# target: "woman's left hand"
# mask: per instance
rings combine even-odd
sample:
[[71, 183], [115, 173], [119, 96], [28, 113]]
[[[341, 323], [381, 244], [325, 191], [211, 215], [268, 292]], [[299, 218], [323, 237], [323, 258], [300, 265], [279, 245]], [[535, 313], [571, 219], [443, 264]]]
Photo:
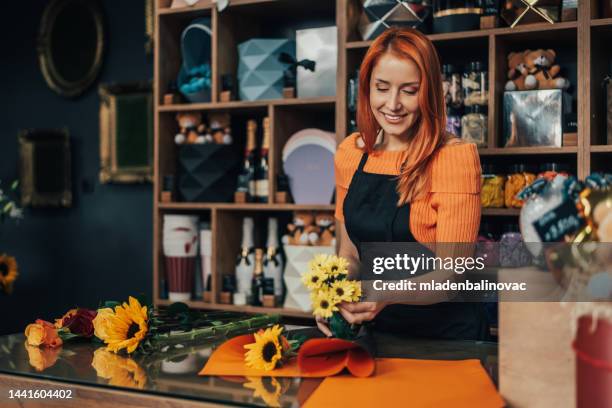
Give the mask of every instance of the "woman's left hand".
[[364, 322], [373, 320], [382, 309], [387, 306], [387, 303], [381, 302], [365, 302], [351, 303], [343, 302], [338, 305], [340, 312], [347, 322], [351, 324], [360, 324]]

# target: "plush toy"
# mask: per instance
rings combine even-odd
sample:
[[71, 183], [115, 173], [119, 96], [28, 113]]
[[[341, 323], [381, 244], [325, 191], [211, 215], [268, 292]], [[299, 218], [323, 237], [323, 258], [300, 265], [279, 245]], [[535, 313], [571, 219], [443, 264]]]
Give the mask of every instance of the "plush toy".
[[233, 140], [231, 135], [230, 122], [230, 115], [226, 113], [222, 114], [216, 113], [211, 113], [208, 117], [211, 125], [210, 134], [211, 132], [212, 141], [217, 144], [232, 144]]
[[[554, 64], [556, 54], [554, 50], [550, 49], [539, 49], [526, 53], [525, 58], [525, 62], [530, 77], [534, 78], [533, 80], [536, 84], [535, 89], [567, 89], [570, 85], [568, 79], [558, 76], [561, 69], [559, 65]], [[532, 79], [529, 78], [525, 81]]]
[[523, 52], [512, 52], [507, 56], [508, 64], [508, 80], [505, 86], [505, 91], [513, 91], [530, 89], [534, 89], [536, 85], [535, 80], [533, 77], [528, 80], [528, 72], [524, 57], [531, 51], [527, 50]]
[[179, 132], [175, 137], [175, 143], [179, 145], [187, 143], [188, 144], [205, 143], [205, 137], [203, 134], [206, 128], [202, 122], [202, 115], [198, 112], [186, 112], [184, 113], [177, 113], [176, 117], [179, 127]]
[[315, 224], [319, 229], [319, 235], [317, 240], [316, 245], [325, 246], [335, 246], [336, 242], [335, 233], [335, 220], [333, 214], [326, 212], [321, 213], [317, 213], [315, 216]]
[[314, 215], [309, 211], [295, 211], [294, 216], [293, 223], [288, 224], [287, 227], [289, 234], [284, 236], [282, 240], [285, 245], [310, 245], [318, 239], [318, 229], [314, 224]]

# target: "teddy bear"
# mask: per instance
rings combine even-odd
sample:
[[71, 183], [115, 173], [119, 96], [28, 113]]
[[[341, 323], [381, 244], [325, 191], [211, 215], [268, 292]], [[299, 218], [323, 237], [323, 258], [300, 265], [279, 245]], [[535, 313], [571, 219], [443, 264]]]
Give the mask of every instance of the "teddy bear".
[[536, 85], [534, 77], [528, 79], [529, 74], [525, 60], [526, 55], [531, 51], [529, 49], [522, 52], [512, 52], [507, 56], [508, 64], [508, 80], [505, 86], [505, 91], [513, 91], [530, 89], [534, 89]]
[[230, 115], [225, 113], [220, 114], [218, 113], [211, 113], [208, 117], [211, 125], [210, 130], [212, 141], [217, 144], [232, 144], [233, 140], [231, 135], [230, 120]]
[[536, 86], [532, 89], [567, 89], [570, 85], [568, 79], [558, 76], [561, 70], [560, 66], [554, 63], [556, 56], [555, 51], [551, 49], [539, 49], [525, 53], [525, 63], [529, 74], [525, 81], [532, 81], [536, 83]]
[[333, 214], [325, 212], [315, 214], [315, 224], [319, 229], [319, 235], [317, 240], [316, 245], [325, 246], [335, 246], [336, 242], [335, 233], [335, 220]]
[[288, 234], [282, 237], [282, 242], [286, 245], [311, 245], [319, 238], [318, 229], [314, 224], [314, 215], [309, 211], [295, 211], [294, 216], [293, 223], [289, 223], [287, 226]]
[[206, 142], [206, 136], [204, 135], [206, 128], [202, 121], [202, 115], [198, 112], [180, 112], [175, 116], [179, 126], [179, 133], [175, 135], [175, 143], [179, 145], [184, 144], [202, 144]]

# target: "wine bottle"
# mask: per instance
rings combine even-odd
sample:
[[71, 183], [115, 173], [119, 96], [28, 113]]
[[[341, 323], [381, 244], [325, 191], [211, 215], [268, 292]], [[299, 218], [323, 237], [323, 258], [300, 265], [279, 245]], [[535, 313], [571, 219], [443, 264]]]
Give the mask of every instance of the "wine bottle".
[[255, 170], [256, 162], [255, 158], [256, 150], [256, 136], [257, 124], [255, 120], [249, 120], [247, 123], [247, 144], [245, 150], [245, 157], [242, 169], [238, 178], [238, 183], [237, 192], [241, 192], [245, 193], [247, 197], [247, 201], [254, 201], [256, 196], [255, 185]]
[[251, 288], [251, 305], [256, 306], [262, 306], [263, 290], [263, 249], [257, 248], [255, 251], [255, 266], [252, 279]]
[[276, 218], [270, 217], [268, 220], [268, 233], [266, 247], [266, 253], [264, 256], [264, 277], [267, 278], [273, 279], [274, 283], [274, 295], [281, 299], [283, 288], [282, 281], [283, 263], [280, 252], [280, 247], [278, 239], [278, 223]]
[[254, 239], [253, 234], [254, 222], [252, 217], [245, 217], [243, 221], [241, 250], [237, 258], [236, 265], [236, 294], [233, 301], [237, 304], [246, 304], [251, 294], [251, 280], [253, 275], [255, 258], [254, 251]]
[[268, 203], [268, 190], [269, 160], [268, 158], [270, 142], [270, 121], [268, 116], [263, 119], [263, 138], [258, 164], [255, 175], [256, 179], [255, 184], [256, 197], [255, 201], [264, 203]]

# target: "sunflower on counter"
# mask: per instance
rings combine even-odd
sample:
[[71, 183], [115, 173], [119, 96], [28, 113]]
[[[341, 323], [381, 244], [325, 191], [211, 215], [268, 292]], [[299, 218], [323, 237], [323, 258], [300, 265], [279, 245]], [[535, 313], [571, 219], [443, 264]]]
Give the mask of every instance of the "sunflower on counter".
[[98, 377], [109, 380], [108, 384], [117, 386], [143, 389], [147, 382], [147, 375], [143, 368], [138, 365], [133, 359], [120, 356], [110, 352], [103, 348], [99, 348], [94, 352], [94, 356], [91, 365], [95, 370]]
[[281, 377], [276, 378], [272, 377], [245, 377], [249, 382], [244, 383], [242, 387], [253, 390], [253, 397], [262, 399], [265, 404], [269, 407], [280, 407], [280, 398], [289, 387], [290, 383], [289, 379]]
[[247, 350], [245, 353], [245, 366], [266, 371], [270, 371], [280, 366], [289, 355], [291, 351], [291, 346], [285, 337], [281, 335], [283, 328], [277, 324], [272, 327], [264, 330], [260, 330], [254, 334], [255, 342], [244, 346]]
[[0, 257], [0, 286], [4, 291], [5, 293], [10, 294], [13, 288], [13, 284], [17, 278], [19, 274], [18, 275], [17, 263], [14, 257], [3, 254]]
[[136, 298], [129, 296], [129, 303], [124, 303], [115, 307], [114, 311], [109, 308], [105, 308], [103, 312], [98, 314], [93, 322], [94, 328], [96, 335], [108, 345], [107, 349], [116, 353], [125, 348], [128, 354], [134, 352], [139, 345], [145, 338], [148, 332], [148, 315], [146, 306], [142, 306]]

